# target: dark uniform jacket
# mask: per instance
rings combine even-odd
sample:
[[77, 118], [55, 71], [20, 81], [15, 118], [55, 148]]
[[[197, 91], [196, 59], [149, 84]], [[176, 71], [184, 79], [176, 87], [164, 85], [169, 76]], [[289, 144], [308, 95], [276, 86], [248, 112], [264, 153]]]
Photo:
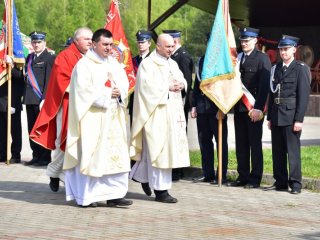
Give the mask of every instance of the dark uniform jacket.
[[[142, 60], [143, 60], [142, 57], [139, 56], [141, 55], [137, 55], [133, 58], [132, 58], [134, 70], [135, 74], [137, 74], [138, 70], [138, 68]], [[130, 96], [129, 105], [128, 103], [129, 114], [131, 117], [133, 109], [134, 91]], [[148, 57], [151, 53], [151, 51], [149, 51], [149, 52], [144, 58]], [[132, 121], [131, 119], [130, 121]]]
[[[271, 65], [270, 61], [267, 55], [258, 50], [254, 49], [251, 53], [246, 59], [242, 65], [242, 60], [244, 56], [244, 53], [241, 59], [240, 66], [241, 80], [244, 85], [253, 96], [255, 98], [255, 102], [254, 109], [258, 109], [263, 111], [265, 106], [267, 97], [269, 90], [269, 85]], [[248, 111], [241, 99], [235, 106], [234, 111], [244, 112]]]
[[171, 57], [172, 59], [176, 61], [179, 67], [179, 68], [183, 74], [187, 82], [187, 91], [183, 90], [182, 93], [182, 97], [188, 96], [187, 97], [185, 104], [185, 109], [189, 109], [190, 104], [189, 101], [188, 97], [191, 90], [192, 80], [193, 62], [192, 58], [189, 54], [185, 49], [185, 48], [181, 46]]
[[204, 56], [202, 56], [199, 61], [198, 66], [198, 73], [196, 76], [195, 82], [194, 84], [192, 102], [192, 107], [196, 107], [197, 113], [211, 113], [215, 114], [217, 113], [219, 109], [218, 108], [208, 97], [203, 94], [200, 88], [200, 84], [199, 77], [201, 78], [201, 75], [203, 66]]
[[[22, 70], [16, 69], [18, 68], [13, 68], [12, 71], [12, 78], [11, 82], [12, 86], [11, 97], [11, 106], [17, 110], [15, 111], [21, 111], [22, 109], [22, 99], [24, 88], [24, 83]], [[8, 96], [8, 82], [5, 82], [4, 84], [0, 86], [0, 112], [7, 112]]]
[[304, 63], [299, 61], [293, 60], [286, 71], [284, 73], [282, 70], [283, 63], [278, 63], [275, 67], [274, 75], [272, 81], [272, 85], [273, 89], [276, 89], [276, 85], [280, 83], [280, 94], [279, 91], [274, 93], [270, 92], [269, 96], [267, 120], [271, 120], [272, 125], [279, 126], [287, 126], [291, 125], [295, 122], [303, 122], [304, 117], [307, 107], [309, 98], [310, 88], [310, 70]]
[[[42, 95], [42, 99], [39, 98], [35, 93], [29, 83], [27, 79], [25, 79], [26, 84], [25, 85], [25, 89], [23, 103], [26, 104], [34, 104], [36, 105], [40, 103], [43, 98], [44, 100], [45, 96], [52, 67], [55, 59], [55, 55], [49, 53], [46, 48], [38, 57], [33, 60], [32, 59], [32, 64], [31, 64], [33, 72], [38, 84], [43, 96]], [[27, 64], [29, 60], [29, 59], [33, 57], [33, 54], [29, 54], [27, 58], [26, 65], [26, 74], [27, 72]]]

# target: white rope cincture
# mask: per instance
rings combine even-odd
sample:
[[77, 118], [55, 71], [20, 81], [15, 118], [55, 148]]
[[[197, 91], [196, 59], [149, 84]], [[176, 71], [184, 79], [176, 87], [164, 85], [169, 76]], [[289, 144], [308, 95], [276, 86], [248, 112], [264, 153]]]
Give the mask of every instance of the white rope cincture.
[[271, 68], [270, 83], [270, 89], [272, 93], [277, 93], [275, 92], [279, 91], [278, 94], [280, 97], [280, 93], [281, 85], [279, 82], [274, 89], [274, 86], [273, 88], [274, 76], [276, 65]]

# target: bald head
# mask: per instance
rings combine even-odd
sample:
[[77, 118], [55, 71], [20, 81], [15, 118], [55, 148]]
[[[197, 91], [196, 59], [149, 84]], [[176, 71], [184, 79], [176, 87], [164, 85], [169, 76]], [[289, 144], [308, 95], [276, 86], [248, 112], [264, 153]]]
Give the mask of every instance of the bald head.
[[160, 34], [157, 40], [156, 50], [158, 54], [164, 57], [169, 58], [171, 55], [173, 51], [174, 45], [174, 41], [172, 37], [168, 34], [164, 33], [162, 34]]
[[85, 27], [81, 27], [76, 30], [74, 36], [74, 40], [73, 40], [76, 46], [81, 53], [85, 54], [92, 44], [92, 36], [93, 34], [90, 28]]

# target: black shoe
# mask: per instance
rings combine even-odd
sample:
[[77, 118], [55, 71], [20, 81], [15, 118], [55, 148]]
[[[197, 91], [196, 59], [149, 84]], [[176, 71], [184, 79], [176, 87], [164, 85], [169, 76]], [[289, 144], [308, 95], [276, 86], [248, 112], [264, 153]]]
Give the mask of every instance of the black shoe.
[[83, 206], [85, 205], [78, 205], [79, 207], [84, 208], [88, 208], [89, 207], [94, 208], [98, 207], [98, 204], [95, 202], [88, 205]]
[[128, 206], [133, 204], [132, 200], [128, 200], [124, 198], [121, 198], [117, 199], [107, 200], [107, 207], [114, 207], [121, 206], [119, 207], [124, 206]]
[[58, 178], [54, 178], [50, 177], [50, 181], [49, 185], [50, 189], [54, 192], [57, 192], [59, 189], [59, 183], [60, 179]]
[[213, 178], [201, 177], [196, 177], [192, 179], [194, 183], [201, 182], [206, 182], [210, 183], [214, 181], [214, 179]]
[[148, 181], [147, 183], [141, 183], [142, 188], [144, 192], [147, 196], [151, 196], [152, 192], [150, 188]]
[[10, 164], [20, 164], [21, 163], [21, 159], [19, 158], [11, 158], [10, 160]]
[[32, 165], [34, 166], [46, 166], [51, 162], [47, 161], [37, 161], [37, 162]]
[[292, 188], [290, 192], [292, 194], [300, 194], [301, 193], [301, 189], [299, 188]]
[[165, 203], [177, 203], [178, 201], [177, 199], [173, 197], [168, 193], [164, 195], [162, 195], [156, 196], [155, 201]]
[[259, 188], [260, 186], [260, 184], [255, 184], [249, 183], [245, 185], [244, 188], [249, 189]]
[[27, 162], [26, 161], [24, 165], [28, 166], [33, 165], [39, 161], [39, 159], [35, 158], [34, 157], [31, 161]]
[[265, 191], [273, 191], [271, 190], [280, 191], [288, 191], [288, 186], [278, 186], [275, 184], [271, 185], [273, 186], [265, 187], [262, 189]]
[[243, 187], [248, 184], [247, 183], [247, 182], [236, 180], [235, 182], [231, 182], [227, 184], [227, 186], [236, 187]]

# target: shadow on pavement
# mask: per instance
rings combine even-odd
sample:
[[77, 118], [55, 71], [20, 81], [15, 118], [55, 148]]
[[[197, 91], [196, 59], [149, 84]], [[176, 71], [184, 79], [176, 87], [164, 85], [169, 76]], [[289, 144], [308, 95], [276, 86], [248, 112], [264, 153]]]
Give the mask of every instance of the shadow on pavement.
[[1, 181], [0, 188], [0, 198], [8, 199], [16, 201], [23, 201], [38, 204], [66, 205], [73, 205], [73, 202], [68, 203], [65, 198], [65, 194], [64, 187], [60, 185], [60, 189], [57, 193], [53, 193], [49, 188], [48, 184], [31, 182], [27, 182], [5, 181]]

